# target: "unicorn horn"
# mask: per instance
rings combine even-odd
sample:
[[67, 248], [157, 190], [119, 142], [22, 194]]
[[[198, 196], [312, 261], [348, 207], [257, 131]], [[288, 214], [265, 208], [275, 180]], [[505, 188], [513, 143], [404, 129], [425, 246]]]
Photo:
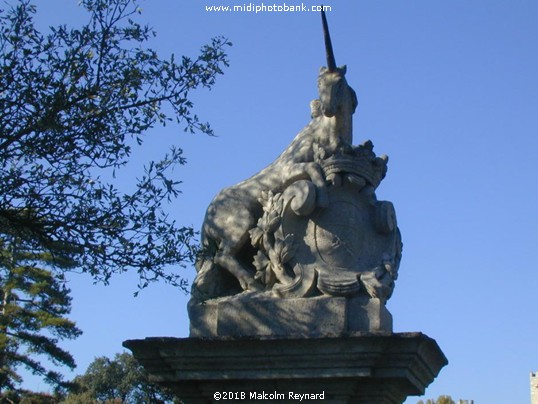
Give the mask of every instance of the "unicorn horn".
[[325, 45], [327, 58], [327, 64], [328, 70], [332, 72], [336, 70], [336, 64], [333, 50], [330, 36], [326, 17], [322, 7], [321, 15], [324, 34]]

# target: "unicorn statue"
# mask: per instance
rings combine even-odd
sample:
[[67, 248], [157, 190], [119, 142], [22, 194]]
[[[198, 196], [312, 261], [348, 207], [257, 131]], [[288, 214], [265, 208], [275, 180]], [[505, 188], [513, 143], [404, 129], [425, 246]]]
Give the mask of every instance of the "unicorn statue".
[[[378, 157], [372, 152], [373, 146], [370, 141], [354, 147], [352, 118], [357, 106], [356, 94], [346, 81], [346, 66], [337, 67], [325, 14], [321, 12], [327, 62], [327, 66], [321, 68], [317, 81], [319, 98], [311, 102], [311, 120], [296, 136], [285, 150], [268, 166], [246, 180], [220, 191], [208, 206], [201, 232], [202, 248], [196, 265], [197, 273], [192, 290], [192, 302], [199, 302], [247, 293], [258, 293], [284, 297], [303, 297], [323, 295], [348, 296], [359, 292], [386, 299], [390, 296], [396, 276], [401, 248], [392, 203], [377, 201], [374, 191], [386, 174], [387, 156]], [[371, 239], [379, 234], [386, 238], [364, 260], [364, 247], [354, 234], [355, 230], [329, 224], [321, 230], [319, 223], [332, 223], [331, 209], [341, 205], [345, 208], [352, 207], [351, 215], [365, 216], [354, 211], [366, 208], [373, 224], [361, 232]], [[376, 227], [375, 234], [369, 237], [370, 227]], [[352, 240], [345, 241], [350, 231]], [[337, 276], [331, 274], [339, 268]]]

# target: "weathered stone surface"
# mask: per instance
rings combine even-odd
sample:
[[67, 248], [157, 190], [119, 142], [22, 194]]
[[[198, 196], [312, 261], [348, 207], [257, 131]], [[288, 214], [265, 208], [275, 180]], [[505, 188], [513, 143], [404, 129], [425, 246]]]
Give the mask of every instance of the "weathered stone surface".
[[215, 336], [294, 336], [299, 337], [340, 336], [359, 331], [368, 332], [392, 332], [392, 317], [381, 300], [359, 296], [352, 298], [321, 296], [310, 298], [275, 299], [262, 295], [245, 296], [217, 299], [201, 303], [191, 302], [189, 306], [190, 326], [190, 335], [194, 337]]
[[186, 404], [213, 403], [215, 393], [245, 393], [245, 399], [239, 401], [248, 403], [261, 402], [258, 395], [251, 399], [251, 393], [285, 394], [283, 400], [262, 400], [266, 402], [295, 403], [299, 400], [290, 399], [289, 393], [310, 394], [324, 394], [324, 402], [333, 403], [389, 404], [402, 403], [408, 395], [421, 395], [447, 361], [435, 341], [420, 333], [395, 334], [379, 333], [365, 333], [341, 338], [202, 338], [153, 338], [125, 341], [124, 346], [133, 351], [134, 355], [149, 373], [152, 381], [172, 389]]
[[327, 29], [328, 67], [321, 68], [317, 81], [319, 98], [311, 103], [312, 119], [283, 152], [268, 166], [248, 179], [220, 191], [208, 206], [202, 228], [203, 249], [196, 266], [198, 272], [192, 288], [194, 301], [201, 302], [251, 291], [262, 292], [273, 298], [307, 298], [321, 295], [350, 297], [361, 295], [386, 301], [392, 294], [401, 256], [402, 246], [393, 205], [389, 202], [377, 200], [375, 191], [386, 174], [388, 157], [375, 155], [371, 140], [357, 146], [353, 145], [353, 115], [357, 106], [356, 94], [346, 81], [346, 66], [336, 67]]
[[371, 140], [357, 146], [352, 145], [352, 116], [357, 105], [356, 95], [345, 79], [346, 67], [336, 67], [329, 40], [328, 45], [330, 66], [321, 69], [318, 79], [319, 99], [311, 102], [312, 120], [273, 163], [248, 179], [219, 192], [208, 207], [202, 228], [202, 251], [196, 265], [197, 275], [193, 285], [189, 312], [192, 336], [243, 335], [339, 335], [352, 331], [392, 331], [392, 318], [384, 306], [392, 294], [401, 258], [402, 245], [393, 203], [377, 200], [375, 191], [386, 174], [388, 157], [375, 155]]

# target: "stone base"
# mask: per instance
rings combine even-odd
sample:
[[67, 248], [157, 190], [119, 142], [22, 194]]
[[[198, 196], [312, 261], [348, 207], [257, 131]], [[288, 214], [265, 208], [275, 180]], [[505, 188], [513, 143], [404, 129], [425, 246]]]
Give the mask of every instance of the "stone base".
[[124, 346], [132, 351], [137, 360], [144, 366], [150, 376], [150, 380], [170, 389], [186, 404], [216, 403], [220, 400], [247, 403], [299, 403], [301, 396], [303, 402], [322, 401], [333, 404], [355, 403], [366, 404], [401, 404], [408, 396], [421, 395], [448, 361], [434, 340], [420, 333], [390, 334], [375, 334], [367, 333], [345, 337], [325, 338], [152, 338], [125, 341]]
[[228, 336], [236, 337], [249, 336], [287, 336], [292, 335], [298, 337], [340, 336], [353, 332], [392, 332], [392, 316], [381, 300], [362, 296], [350, 298], [322, 296], [313, 298], [299, 298], [277, 299], [256, 295], [241, 295], [233, 297], [211, 300], [200, 303], [189, 302], [190, 337], [205, 337]]

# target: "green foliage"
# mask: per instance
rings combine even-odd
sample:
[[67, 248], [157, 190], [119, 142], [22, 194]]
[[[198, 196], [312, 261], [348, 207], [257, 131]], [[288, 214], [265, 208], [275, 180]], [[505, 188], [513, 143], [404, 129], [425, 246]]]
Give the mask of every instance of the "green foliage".
[[41, 32], [36, 29], [33, 19], [38, 9], [28, 0], [8, 1], [0, 9], [0, 193], [0, 389], [2, 401], [31, 399], [16, 389], [21, 379], [16, 370], [22, 365], [57, 387], [65, 386], [60, 374], [43, 366], [39, 359], [44, 356], [55, 365], [75, 367], [73, 357], [58, 346], [59, 340], [79, 336], [80, 330], [66, 318], [70, 311], [71, 299], [62, 277], [64, 272], [76, 268], [92, 275], [94, 279], [107, 282], [114, 273], [130, 270], [138, 271], [141, 288], [153, 281], [164, 280], [186, 289], [184, 279], [174, 270], [194, 258], [194, 231], [171, 221], [161, 205], [179, 195], [178, 182], [169, 174], [174, 167], [186, 163], [181, 150], [173, 147], [161, 161], [149, 162], [130, 193], [123, 192], [105, 178], [111, 178], [128, 163], [133, 146], [140, 145], [148, 129], [176, 120], [186, 131], [212, 134], [211, 127], [192, 113], [191, 91], [202, 87], [211, 88], [228, 62], [225, 49], [230, 43], [221, 37], [202, 47], [198, 58], [162, 59], [144, 44], [155, 35], [151, 29], [136, 22], [139, 11], [135, 0], [80, 0], [88, 15], [87, 23], [74, 29], [63, 25]]
[[231, 44], [221, 37], [202, 47], [198, 58], [160, 58], [155, 51], [143, 45], [155, 35], [152, 29], [136, 22], [139, 12], [135, 0], [84, 0], [80, 2], [88, 14], [88, 22], [79, 28], [69, 28], [65, 25], [53, 27], [43, 34], [36, 29], [33, 19], [37, 9], [29, 0], [9, 1], [0, 14], [0, 200], [0, 235], [9, 230], [33, 250], [51, 252], [56, 244], [68, 245], [77, 254], [78, 268], [106, 283], [113, 274], [127, 270], [138, 271], [141, 287], [160, 279], [186, 289], [184, 280], [174, 269], [194, 259], [194, 229], [180, 226], [168, 217], [162, 205], [179, 194], [178, 181], [170, 176], [171, 168], [186, 163], [180, 148], [172, 148], [161, 161], [149, 162], [130, 193], [123, 192], [107, 180], [128, 163], [133, 146], [142, 144], [146, 132], [156, 125], [176, 121], [185, 131], [212, 134], [212, 129], [194, 114], [190, 94], [195, 88], [211, 88], [228, 62], [225, 48]]
[[[42, 377], [48, 383], [58, 388], [66, 387], [61, 374], [54, 370], [47, 369], [39, 360], [42, 356], [55, 365], [75, 368], [74, 357], [58, 346], [59, 340], [76, 338], [81, 332], [72, 321], [66, 318], [71, 309], [70, 291], [49, 269], [43, 269], [53, 262], [50, 252], [35, 251], [11, 234], [0, 234], [0, 392], [7, 390], [13, 394], [19, 394], [18, 386], [22, 379], [17, 371], [21, 366]], [[68, 259], [66, 254], [63, 259], [54, 261], [55, 267], [68, 268], [77, 264], [73, 261]], [[30, 399], [27, 393], [26, 400]]]
[[56, 395], [52, 395], [44, 393], [37, 393], [29, 391], [24, 390], [20, 390], [16, 391], [11, 390], [4, 393], [0, 393], [0, 403], [3, 404], [58, 404], [60, 397]]
[[425, 403], [423, 400], [419, 400], [416, 404], [456, 404], [456, 402], [450, 397], [452, 396], [445, 395], [441, 395], [435, 400], [431, 399], [427, 399]]
[[172, 394], [150, 383], [143, 369], [129, 353], [122, 353], [115, 356], [113, 360], [105, 357], [96, 358], [90, 365], [85, 374], [76, 378], [73, 382], [76, 387], [76, 392], [70, 393], [60, 404], [115, 403], [172, 403], [174, 399]]

